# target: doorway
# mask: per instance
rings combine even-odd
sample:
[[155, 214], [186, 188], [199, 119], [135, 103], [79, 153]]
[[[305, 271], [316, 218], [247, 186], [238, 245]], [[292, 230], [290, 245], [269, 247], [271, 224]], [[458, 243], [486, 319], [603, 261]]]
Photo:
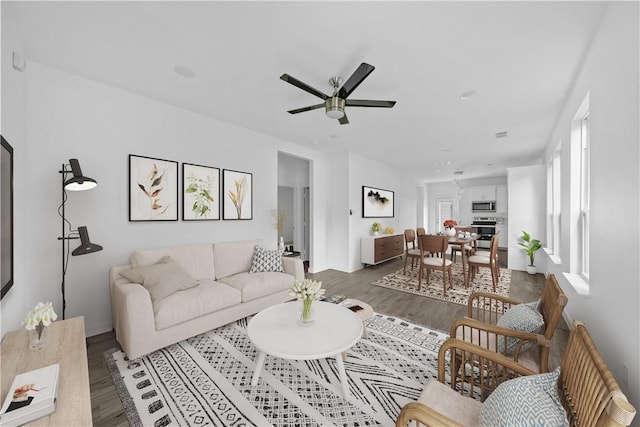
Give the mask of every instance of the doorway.
[[443, 232], [443, 224], [445, 220], [454, 218], [454, 206], [455, 200], [452, 198], [436, 198], [436, 208], [435, 223], [434, 232]]
[[283, 227], [279, 234], [284, 238], [286, 247], [300, 253], [300, 258], [304, 261], [310, 261], [311, 236], [312, 232], [311, 228], [310, 201], [311, 194], [310, 187], [310, 164], [309, 160], [278, 152], [278, 213], [284, 213]]

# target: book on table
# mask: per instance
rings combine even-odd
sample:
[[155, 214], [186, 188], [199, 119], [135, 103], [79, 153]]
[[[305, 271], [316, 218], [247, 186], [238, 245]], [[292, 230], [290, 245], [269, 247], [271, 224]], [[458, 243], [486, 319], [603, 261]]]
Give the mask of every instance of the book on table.
[[58, 363], [38, 369], [32, 370], [15, 376], [8, 393], [0, 410], [0, 426], [5, 426], [9, 427], [21, 425], [50, 414], [54, 412], [56, 407], [56, 403], [59, 374], [59, 365]]

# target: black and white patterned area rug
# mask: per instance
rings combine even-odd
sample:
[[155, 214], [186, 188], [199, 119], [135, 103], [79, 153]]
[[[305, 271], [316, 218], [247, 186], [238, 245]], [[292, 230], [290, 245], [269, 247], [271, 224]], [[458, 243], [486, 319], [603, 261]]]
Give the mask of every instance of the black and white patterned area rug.
[[417, 399], [428, 379], [437, 377], [437, 355], [440, 345], [448, 338], [447, 334], [392, 317], [376, 313], [367, 323], [368, 338], [363, 338], [349, 351], [344, 362], [351, 396], [344, 400], [335, 360], [331, 358], [311, 361], [289, 361], [267, 355], [260, 379], [255, 387], [251, 386], [257, 352], [247, 336], [246, 329], [248, 317], [165, 348], [136, 360], [130, 369], [123, 353], [114, 349], [105, 352], [105, 358], [131, 426], [368, 426], [372, 425], [393, 426], [402, 406]]
[[[488, 268], [480, 268], [474, 279], [470, 284], [469, 288], [465, 288], [461, 263], [455, 262], [452, 268], [452, 287], [447, 289], [447, 296], [444, 295], [444, 291], [441, 271], [431, 271], [429, 284], [426, 283], [426, 269], [423, 277], [420, 290], [418, 290], [418, 268], [411, 269], [408, 265], [405, 274], [402, 269], [378, 279], [370, 284], [387, 288], [463, 305], [467, 305], [468, 298], [474, 291], [484, 291], [494, 293], [491, 273]], [[500, 267], [500, 274], [495, 293], [505, 296], [509, 296], [512, 270]], [[448, 274], [447, 275], [447, 285], [449, 285]]]

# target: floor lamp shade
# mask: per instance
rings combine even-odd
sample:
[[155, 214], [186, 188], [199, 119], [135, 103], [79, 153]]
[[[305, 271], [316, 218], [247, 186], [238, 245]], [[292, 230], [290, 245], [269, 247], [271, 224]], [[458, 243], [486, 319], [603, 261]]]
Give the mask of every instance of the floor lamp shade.
[[73, 256], [83, 255], [99, 251], [103, 249], [103, 247], [97, 244], [91, 243], [89, 237], [88, 232], [86, 226], [81, 226], [77, 228], [80, 236], [81, 245], [72, 251]]
[[71, 167], [71, 171], [73, 176], [64, 182], [64, 188], [71, 191], [81, 191], [91, 189], [97, 186], [97, 182], [93, 179], [83, 175], [78, 159], [70, 159], [69, 162]]

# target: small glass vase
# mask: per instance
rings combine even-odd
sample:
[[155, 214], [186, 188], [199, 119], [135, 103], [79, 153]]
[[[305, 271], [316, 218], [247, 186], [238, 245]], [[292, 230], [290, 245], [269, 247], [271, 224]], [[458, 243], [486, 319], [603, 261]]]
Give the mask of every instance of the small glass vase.
[[299, 310], [298, 324], [305, 326], [310, 326], [314, 321], [314, 312], [312, 304], [314, 300], [310, 298], [305, 299], [299, 299]]
[[49, 328], [40, 323], [34, 329], [29, 331], [29, 349], [41, 349], [46, 347], [50, 342], [50, 333]]

